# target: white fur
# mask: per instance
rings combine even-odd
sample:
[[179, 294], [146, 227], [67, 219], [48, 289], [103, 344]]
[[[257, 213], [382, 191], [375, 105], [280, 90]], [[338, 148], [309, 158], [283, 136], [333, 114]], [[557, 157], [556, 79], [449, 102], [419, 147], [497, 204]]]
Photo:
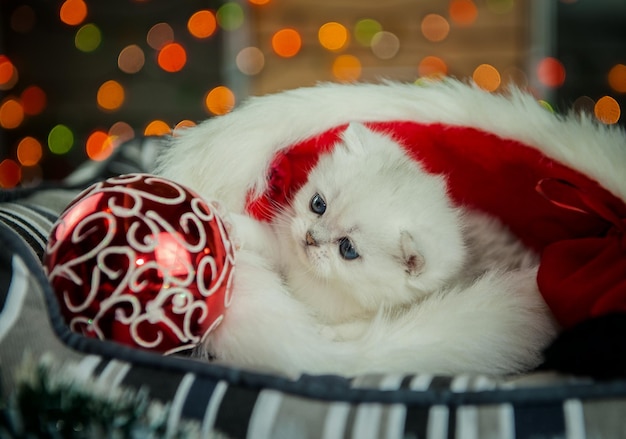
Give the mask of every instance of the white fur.
[[626, 136], [620, 128], [601, 125], [588, 118], [571, 115], [562, 118], [550, 113], [531, 96], [513, 88], [508, 96], [489, 93], [477, 87], [451, 79], [420, 86], [398, 83], [372, 84], [324, 84], [251, 99], [231, 113], [208, 120], [196, 127], [184, 131], [174, 139], [172, 147], [160, 157], [158, 173], [195, 189], [203, 196], [223, 200], [231, 211], [242, 213], [249, 187], [262, 193], [266, 186], [265, 171], [276, 152], [329, 129], [350, 122], [411, 121], [473, 127], [535, 147], [547, 156], [590, 176], [619, 198], [626, 199], [626, 179], [622, 178], [626, 154]]
[[[233, 303], [222, 324], [209, 339], [205, 348], [223, 361], [249, 367], [261, 367], [293, 374], [302, 372], [355, 374], [368, 372], [507, 373], [525, 370], [538, 364], [542, 348], [553, 338], [557, 329], [536, 287], [536, 257], [515, 240], [499, 222], [470, 211], [462, 213], [447, 204], [443, 178], [424, 175], [416, 164], [396, 154], [390, 139], [352, 127], [344, 137], [345, 145], [321, 160], [305, 186], [297, 194], [291, 209], [282, 213], [274, 225], [262, 224], [242, 215], [248, 190], [262, 192], [266, 186], [266, 170], [275, 152], [328, 129], [353, 121], [413, 120], [475, 127], [534, 146], [549, 156], [586, 173], [618, 196], [626, 199], [626, 182], [619, 177], [626, 157], [624, 132], [572, 117], [560, 118], [540, 107], [532, 97], [513, 91], [510, 97], [497, 96], [453, 80], [422, 87], [400, 84], [323, 85], [255, 99], [226, 116], [215, 118], [185, 132], [161, 159], [160, 173], [192, 188], [210, 199], [220, 199], [230, 210], [244, 249], [238, 255]], [[305, 218], [312, 191], [322, 192], [329, 201], [328, 216], [321, 222]], [[352, 235], [363, 260], [345, 261], [337, 258], [336, 241], [343, 235]], [[363, 190], [377, 186], [377, 177], [386, 180], [384, 166], [394, 165], [398, 184], [389, 194], [374, 193], [371, 200]], [[362, 156], [362, 172], [349, 163], [373, 134], [375, 146], [365, 145], [372, 158], [377, 145], [388, 152], [387, 160], [369, 160]], [[407, 198], [407, 189], [428, 203], [422, 211], [392, 207]], [[416, 277], [409, 277], [402, 257], [414, 251], [424, 258]], [[327, 246], [311, 249], [305, 245], [305, 233], [310, 230]], [[465, 254], [457, 233], [462, 234], [471, 263], [465, 262]], [[371, 250], [382, 250], [380, 257], [365, 261]], [[348, 288], [350, 279], [363, 288]], [[302, 265], [312, 262], [313, 275]], [[347, 264], [364, 263], [360, 269]]]
[[[343, 134], [343, 141], [332, 153], [324, 155], [309, 175], [308, 181], [297, 193], [292, 204], [277, 219], [276, 233], [281, 252], [281, 269], [294, 296], [316, 310], [322, 319], [330, 323], [343, 322], [354, 316], [372, 316], [382, 307], [408, 304], [436, 290], [457, 273], [464, 261], [465, 246], [459, 225], [459, 211], [450, 204], [443, 178], [426, 173], [405, 154], [398, 144], [386, 136], [372, 132], [359, 124], [351, 124]], [[361, 257], [350, 261], [342, 260], [338, 250], [338, 239], [349, 237]], [[310, 210], [310, 199], [317, 193], [321, 194], [328, 204], [327, 210], [321, 217]], [[408, 273], [407, 260], [410, 256], [424, 262], [418, 273]], [[305, 238], [307, 231], [311, 231], [318, 241], [317, 245], [306, 245]]]

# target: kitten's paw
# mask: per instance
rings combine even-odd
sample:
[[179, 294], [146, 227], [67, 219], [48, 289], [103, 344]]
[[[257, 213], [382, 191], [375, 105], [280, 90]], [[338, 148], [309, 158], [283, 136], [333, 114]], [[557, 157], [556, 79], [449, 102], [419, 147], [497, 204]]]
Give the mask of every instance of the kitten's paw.
[[241, 240], [237, 233], [237, 229], [230, 213], [224, 205], [218, 201], [214, 200], [210, 202], [211, 206], [215, 209], [217, 215], [221, 220], [228, 235], [232, 244], [234, 247], [235, 251], [239, 251], [242, 247]]

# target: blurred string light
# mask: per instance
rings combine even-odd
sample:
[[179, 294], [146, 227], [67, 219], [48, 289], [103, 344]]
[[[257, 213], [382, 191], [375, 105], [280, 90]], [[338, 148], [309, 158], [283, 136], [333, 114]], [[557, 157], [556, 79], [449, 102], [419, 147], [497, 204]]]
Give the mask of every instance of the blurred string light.
[[94, 130], [88, 137], [85, 146], [85, 151], [90, 160], [101, 161], [110, 156], [114, 148], [114, 138], [106, 132], [102, 130]]
[[161, 48], [158, 54], [157, 60], [159, 67], [168, 72], [172, 73], [180, 71], [185, 65], [187, 61], [187, 54], [185, 49], [181, 44], [172, 42], [167, 44]]
[[217, 86], [208, 92], [205, 98], [205, 107], [212, 115], [222, 115], [231, 111], [235, 105], [235, 95], [227, 86]]
[[448, 67], [445, 61], [439, 57], [435, 56], [426, 56], [419, 62], [418, 67], [418, 74], [420, 77], [433, 78], [442, 77], [448, 75]]
[[5, 55], [0, 54], [0, 90], [8, 90], [14, 87], [18, 80], [18, 72], [16, 68], [9, 58]]
[[318, 31], [318, 40], [322, 47], [331, 51], [338, 51], [344, 48], [348, 44], [349, 38], [349, 34], [347, 28], [343, 25], [337, 22], [327, 22], [320, 27]]
[[563, 65], [558, 59], [551, 57], [544, 58], [538, 63], [536, 72], [538, 80], [544, 85], [551, 88], [561, 87], [565, 81], [566, 75], [565, 67]]
[[171, 133], [172, 131], [169, 125], [165, 122], [157, 119], [152, 121], [148, 123], [144, 130], [144, 136], [161, 136], [166, 135]]
[[239, 29], [243, 25], [244, 19], [244, 12], [241, 6], [234, 2], [228, 2], [219, 7], [216, 13], [217, 24], [223, 29], [227, 31], [233, 31]]
[[279, 29], [272, 37], [271, 42], [272, 48], [277, 55], [284, 58], [290, 58], [298, 54], [302, 46], [302, 40], [300, 34], [293, 28]]
[[357, 21], [354, 27], [354, 35], [357, 42], [362, 45], [367, 47], [371, 47], [371, 42], [374, 36], [375, 35], [383, 30], [382, 26], [377, 20], [369, 18], [365, 18]]
[[541, 99], [537, 101], [544, 109], [552, 113], [555, 113], [555, 111], [551, 104], [547, 101]]
[[498, 70], [493, 66], [489, 64], [480, 64], [474, 71], [472, 75], [474, 82], [481, 88], [490, 92], [497, 90], [501, 83], [501, 76]]
[[348, 54], [344, 54], [336, 57], [332, 65], [332, 75], [338, 80], [342, 82], [350, 82], [358, 80], [360, 78], [362, 71], [361, 61], [356, 56]]
[[59, 16], [62, 22], [69, 25], [73, 26], [81, 24], [86, 18], [88, 13], [88, 9], [85, 1], [81, 0], [65, 0], [62, 4], [59, 12]]
[[591, 97], [587, 96], [579, 96], [574, 102], [572, 106], [573, 110], [577, 113], [584, 113], [588, 115], [594, 115], [595, 101]]
[[100, 45], [102, 41], [102, 35], [100, 29], [96, 25], [92, 24], [86, 24], [80, 28], [77, 32], [75, 36], [75, 47], [81, 51], [86, 52], [92, 52], [97, 49]]
[[125, 92], [123, 86], [118, 82], [114, 80], [108, 80], [99, 87], [97, 94], [97, 104], [102, 110], [109, 111], [114, 111], [119, 109], [125, 101]]
[[108, 135], [116, 139], [120, 143], [131, 140], [135, 137], [135, 133], [133, 128], [127, 123], [122, 121], [118, 121], [111, 126], [108, 131]]
[[608, 77], [608, 82], [610, 87], [615, 91], [619, 93], [626, 93], [626, 65], [622, 64], [616, 64], [609, 70]]
[[371, 41], [371, 49], [373, 54], [380, 59], [387, 60], [396, 56], [400, 48], [400, 39], [394, 34], [387, 31], [381, 31], [374, 35]]
[[16, 186], [20, 182], [21, 178], [21, 168], [18, 163], [11, 159], [5, 159], [0, 162], [0, 187], [5, 188], [12, 188]]
[[43, 149], [41, 144], [35, 137], [27, 136], [20, 140], [18, 144], [16, 152], [19, 163], [24, 166], [32, 166], [37, 165], [40, 161], [43, 155]]
[[613, 97], [609, 96], [604, 96], [595, 103], [594, 110], [595, 115], [602, 123], [609, 124], [614, 124], [618, 122], [620, 118], [621, 114], [621, 110], [619, 104]]
[[202, 10], [194, 13], [189, 19], [187, 23], [187, 28], [191, 35], [201, 39], [210, 37], [215, 33], [217, 26], [217, 21], [215, 15], [210, 10]]
[[[317, 33], [318, 46], [334, 54], [331, 70], [334, 79], [342, 82], [359, 80], [363, 73], [362, 60], [351, 54], [341, 53], [350, 47], [351, 40], [369, 49], [374, 56], [383, 60], [393, 59], [399, 53], [402, 42], [400, 38], [374, 18], [362, 18], [350, 29], [337, 21], [322, 22]], [[478, 0], [447, 0], [447, 15], [443, 12], [427, 14], [418, 24], [424, 38], [431, 43], [444, 42], [452, 30], [474, 25], [483, 13], [501, 14], [510, 13], [520, 3], [513, 0], [482, 0], [478, 9]], [[20, 83], [18, 70], [7, 56], [0, 54], [0, 90], [12, 90], [18, 83], [20, 88], [14, 96], [10, 96], [0, 103], [0, 128], [13, 129], [25, 125], [24, 119], [43, 113], [48, 105], [45, 91], [37, 85]], [[245, 23], [245, 12], [239, 2], [226, 0], [216, 11], [206, 9], [196, 10], [181, 27], [195, 39], [206, 39], [214, 36], [218, 30], [235, 31]], [[188, 49], [175, 35], [172, 21], [154, 24], [145, 35], [147, 43], [155, 52], [157, 64], [163, 70], [173, 73], [181, 71], [188, 62]], [[60, 0], [59, 19], [68, 26], [75, 26], [74, 47], [84, 52], [92, 52], [101, 47], [104, 37], [96, 24], [91, 23], [88, 3], [84, 0]], [[135, 129], [126, 122], [118, 121], [108, 129], [95, 129], [87, 138], [84, 144], [86, 155], [95, 161], [106, 157], [120, 143], [136, 137]], [[5, 161], [3, 166], [17, 171], [15, 185], [28, 172], [35, 176], [37, 167], [46, 151], [42, 143], [33, 137], [25, 136], [16, 145], [17, 161]], [[514, 83], [523, 87], [528, 85], [528, 77], [521, 69], [508, 68], [501, 73], [492, 65], [482, 64], [471, 73], [474, 81], [485, 90], [496, 91], [505, 84]], [[315, 36], [305, 39], [298, 28], [283, 28], [272, 35], [271, 51], [280, 57], [289, 58], [298, 55], [307, 44], [315, 42]], [[578, 99], [574, 105], [608, 124], [616, 123], [621, 115], [620, 106], [614, 98], [606, 95], [597, 101], [585, 96]], [[125, 87], [119, 81], [107, 81], [98, 88], [97, 104], [100, 111], [111, 112], [119, 110], [127, 99]], [[117, 57], [117, 66], [124, 74], [136, 74], [146, 67], [146, 57], [151, 54], [140, 47], [141, 43], [122, 46]], [[251, 76], [260, 74], [266, 66], [266, 55], [258, 46], [243, 47], [235, 56], [235, 64], [241, 73]], [[207, 112], [213, 115], [227, 114], [235, 105], [235, 94], [224, 85], [211, 89], [204, 97], [203, 104]], [[536, 76], [543, 85], [553, 88], [562, 86], [565, 80], [565, 67], [555, 58], [546, 58], [537, 65]], [[56, 125], [48, 134], [48, 148], [55, 154], [64, 154], [74, 146], [75, 134], [67, 125]], [[25, 34], [34, 28], [37, 18], [36, 9], [28, 5], [19, 5], [11, 13], [9, 25], [14, 32]], [[436, 78], [448, 75], [450, 68], [442, 56], [426, 56], [419, 61], [417, 72], [421, 78]], [[173, 126], [161, 120], [151, 120], [142, 131], [146, 135], [168, 135], [196, 124], [192, 121], [184, 120]], [[626, 93], [626, 65], [616, 63], [607, 74], [608, 83], [614, 93]], [[256, 6], [267, 5], [271, 0], [248, 0], [249, 4]], [[551, 108], [547, 102], [540, 102], [547, 108]]]
[[265, 57], [262, 51], [256, 47], [247, 47], [240, 50], [235, 59], [237, 67], [242, 73], [250, 76], [259, 74], [263, 70], [265, 63]]
[[32, 7], [28, 5], [21, 5], [14, 10], [11, 16], [10, 21], [10, 26], [12, 30], [18, 33], [25, 34], [31, 31], [34, 27], [36, 22], [36, 18], [35, 13]]
[[193, 127], [197, 125], [194, 121], [188, 120], [182, 120], [176, 124], [173, 131], [175, 135], [176, 134], [183, 130], [187, 128]]
[[32, 85], [23, 90], [20, 96], [20, 100], [23, 108], [24, 113], [29, 116], [33, 116], [39, 114], [44, 110], [46, 106], [47, 100], [46, 94], [43, 89], [35, 85]]
[[455, 24], [461, 26], [470, 26], [476, 21], [478, 14], [478, 9], [473, 0], [452, 0], [449, 4], [449, 16], [451, 21]]
[[51, 129], [48, 135], [48, 147], [51, 152], [58, 155], [65, 154], [70, 151], [74, 144], [74, 134], [70, 128], [62, 124], [58, 124]]
[[14, 129], [20, 126], [24, 119], [24, 112], [23, 108], [21, 104], [17, 99], [13, 98], [7, 98], [0, 106], [0, 127], [7, 129]]
[[429, 42], [440, 42], [446, 39], [450, 30], [450, 24], [443, 16], [436, 14], [428, 14], [422, 19], [420, 27], [423, 35]]
[[145, 55], [143, 50], [136, 44], [134, 44], [127, 46], [121, 50], [118, 56], [118, 66], [120, 70], [124, 72], [129, 74], [133, 74], [137, 73], [144, 67], [145, 61]]
[[165, 45], [174, 41], [174, 32], [172, 27], [169, 24], [161, 22], [163, 23], [158, 23], [151, 27], [148, 32], [146, 38], [148, 45], [152, 48], [156, 50], [160, 50]]

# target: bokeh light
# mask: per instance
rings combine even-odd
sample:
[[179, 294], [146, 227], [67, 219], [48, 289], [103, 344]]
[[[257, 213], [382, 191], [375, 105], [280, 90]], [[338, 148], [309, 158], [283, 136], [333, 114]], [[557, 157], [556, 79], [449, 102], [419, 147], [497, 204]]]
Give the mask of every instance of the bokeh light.
[[497, 90], [501, 83], [501, 76], [498, 70], [493, 66], [489, 64], [480, 64], [474, 71], [472, 77], [475, 83], [481, 88], [490, 92]]
[[197, 125], [196, 123], [190, 120], [182, 120], [176, 124], [173, 131], [172, 135], [174, 136], [178, 136], [181, 132], [188, 128], [193, 127]]
[[334, 61], [332, 67], [333, 76], [338, 80], [344, 82], [350, 82], [358, 80], [360, 78], [362, 71], [362, 65], [360, 60], [355, 56], [347, 54], [343, 55], [339, 55]]
[[27, 115], [31, 116], [39, 114], [45, 109], [47, 101], [46, 93], [39, 87], [34, 85], [28, 87], [22, 91], [20, 98], [24, 113]]
[[85, 151], [90, 160], [101, 161], [110, 156], [114, 148], [114, 144], [113, 140], [108, 133], [101, 130], [97, 130], [92, 132], [87, 139], [85, 147]]
[[187, 54], [185, 48], [181, 45], [177, 43], [169, 43], [162, 47], [162, 48], [159, 52], [157, 60], [159, 67], [168, 72], [178, 72], [184, 67], [187, 61]]
[[610, 70], [608, 74], [608, 82], [610, 87], [615, 91], [619, 93], [626, 93], [626, 65], [622, 64], [615, 64]]
[[244, 21], [244, 13], [242, 7], [238, 4], [234, 2], [228, 2], [224, 4], [217, 10], [216, 15], [217, 22], [221, 28], [227, 31], [232, 31], [236, 30], [241, 27]]
[[383, 30], [382, 25], [376, 20], [369, 18], [359, 20], [355, 25], [354, 30], [354, 36], [358, 43], [366, 47], [370, 47], [372, 39], [375, 35]]
[[553, 107], [548, 101], [540, 99], [540, 100], [537, 101], [544, 109], [552, 113], [555, 113], [555, 111]]
[[189, 19], [187, 23], [187, 28], [191, 35], [199, 39], [207, 38], [213, 35], [217, 27], [217, 23], [214, 13], [208, 10], [202, 10], [194, 13]]
[[215, 115], [222, 115], [231, 111], [235, 105], [235, 95], [227, 86], [217, 86], [208, 92], [205, 99], [205, 106], [209, 112]]
[[24, 119], [24, 111], [22, 106], [20, 102], [13, 98], [9, 98], [4, 101], [0, 106], [0, 127], [7, 129], [13, 129], [19, 127], [22, 123]]
[[619, 104], [613, 97], [609, 96], [604, 96], [596, 102], [594, 109], [595, 116], [603, 123], [608, 124], [614, 124], [618, 122], [620, 118], [621, 114], [621, 109]]
[[443, 16], [436, 14], [428, 14], [422, 19], [420, 27], [423, 35], [426, 39], [432, 42], [441, 42], [448, 36], [450, 29], [450, 24]]
[[118, 121], [109, 128], [108, 135], [117, 142], [120, 143], [133, 139], [135, 135], [134, 129], [127, 123], [122, 121]]
[[31, 136], [27, 136], [22, 139], [18, 144], [16, 154], [19, 161], [21, 165], [26, 166], [32, 166], [37, 165], [40, 161], [42, 157], [43, 153], [42, 145], [38, 140]]
[[371, 49], [373, 54], [380, 59], [386, 60], [391, 59], [396, 56], [400, 48], [400, 39], [394, 34], [387, 31], [382, 31], [376, 34], [375, 34], [371, 41]]
[[123, 86], [118, 82], [114, 80], [108, 80], [99, 87], [97, 94], [97, 103], [100, 108], [107, 111], [114, 111], [119, 109], [123, 105], [125, 98], [125, 92]]
[[16, 83], [18, 79], [18, 74], [17, 70], [14, 65], [8, 57], [0, 54], [0, 90], [8, 90], [12, 88]]
[[476, 21], [478, 14], [478, 9], [473, 0], [452, 0], [449, 5], [449, 16], [451, 21], [457, 25], [462, 26], [470, 26]]
[[145, 55], [142, 49], [138, 45], [132, 44], [133, 45], [126, 46], [120, 53], [118, 57], [118, 66], [120, 70], [126, 73], [130, 74], [134, 74], [139, 72], [143, 67], [145, 63]]
[[302, 44], [302, 40], [300, 34], [295, 29], [289, 28], [278, 30], [273, 36], [271, 42], [272, 48], [277, 55], [285, 58], [289, 58], [297, 55], [301, 48]]
[[245, 47], [236, 55], [236, 64], [238, 69], [243, 73], [247, 75], [257, 75], [263, 70], [265, 63], [265, 57], [262, 51], [256, 47]]
[[256, 5], [260, 6], [268, 4], [271, 1], [269, 0], [249, 0], [250, 3]]
[[172, 131], [169, 125], [165, 122], [161, 120], [153, 120], [145, 127], [144, 132], [144, 136], [161, 136], [166, 135], [171, 133]]
[[77, 32], [75, 36], [75, 47], [83, 52], [92, 52], [97, 49], [100, 45], [102, 41], [102, 37], [100, 29], [96, 25], [92, 24], [86, 24], [80, 28]]
[[337, 51], [342, 49], [347, 45], [349, 36], [347, 28], [338, 22], [327, 22], [320, 27], [318, 31], [318, 40], [325, 49], [332, 51]]
[[3, 55], [0, 55], [0, 84], [4, 84], [10, 81], [10, 80], [14, 74], [15, 68], [14, 66], [7, 56]]
[[28, 5], [21, 5], [14, 10], [11, 16], [10, 25], [11, 29], [16, 32], [24, 34], [30, 32], [34, 27], [36, 22], [36, 18], [35, 13], [32, 7]]
[[580, 96], [573, 103], [572, 107], [575, 112], [580, 114], [584, 113], [588, 115], [594, 115], [595, 101], [591, 97], [587, 96]]
[[418, 66], [418, 74], [420, 77], [435, 78], [446, 76], [448, 72], [448, 67], [445, 61], [439, 57], [435, 56], [425, 56], [420, 62]]
[[196, 126], [197, 124], [193, 121], [185, 119], [186, 120], [182, 120], [175, 125], [174, 130], [174, 131], [181, 130], [192, 127]]
[[18, 185], [21, 179], [21, 170], [20, 165], [13, 160], [9, 159], [5, 159], [0, 162], [0, 187], [5, 188], [12, 188]]
[[63, 23], [74, 26], [74, 25], [78, 25], [84, 21], [87, 16], [88, 11], [86, 3], [82, 0], [65, 0], [61, 6], [59, 13], [60, 18]]
[[537, 76], [540, 82], [544, 85], [551, 88], [560, 87], [565, 82], [566, 74], [565, 68], [561, 62], [557, 59], [552, 57], [546, 57], [539, 62], [537, 68]]
[[58, 124], [51, 129], [48, 135], [48, 147], [51, 152], [58, 155], [65, 154], [70, 151], [74, 144], [74, 135], [71, 129], [62, 124]]
[[165, 45], [174, 41], [174, 32], [172, 28], [169, 24], [163, 22], [154, 25], [150, 29], [147, 34], [146, 40], [149, 46], [156, 50], [160, 50]]

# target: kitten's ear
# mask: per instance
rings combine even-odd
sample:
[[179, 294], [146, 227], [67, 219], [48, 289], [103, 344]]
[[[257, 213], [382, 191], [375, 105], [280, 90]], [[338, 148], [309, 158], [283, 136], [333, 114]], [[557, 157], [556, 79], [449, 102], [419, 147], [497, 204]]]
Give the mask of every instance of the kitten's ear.
[[423, 256], [419, 251], [413, 238], [410, 233], [402, 230], [400, 238], [400, 244], [402, 255], [402, 259], [404, 263], [405, 269], [410, 278], [415, 278], [421, 274], [425, 265], [425, 260]]
[[354, 152], [363, 152], [365, 149], [364, 145], [367, 143], [367, 139], [372, 135], [371, 131], [364, 125], [361, 123], [355, 122], [351, 122], [341, 135], [342, 139], [348, 150]]

